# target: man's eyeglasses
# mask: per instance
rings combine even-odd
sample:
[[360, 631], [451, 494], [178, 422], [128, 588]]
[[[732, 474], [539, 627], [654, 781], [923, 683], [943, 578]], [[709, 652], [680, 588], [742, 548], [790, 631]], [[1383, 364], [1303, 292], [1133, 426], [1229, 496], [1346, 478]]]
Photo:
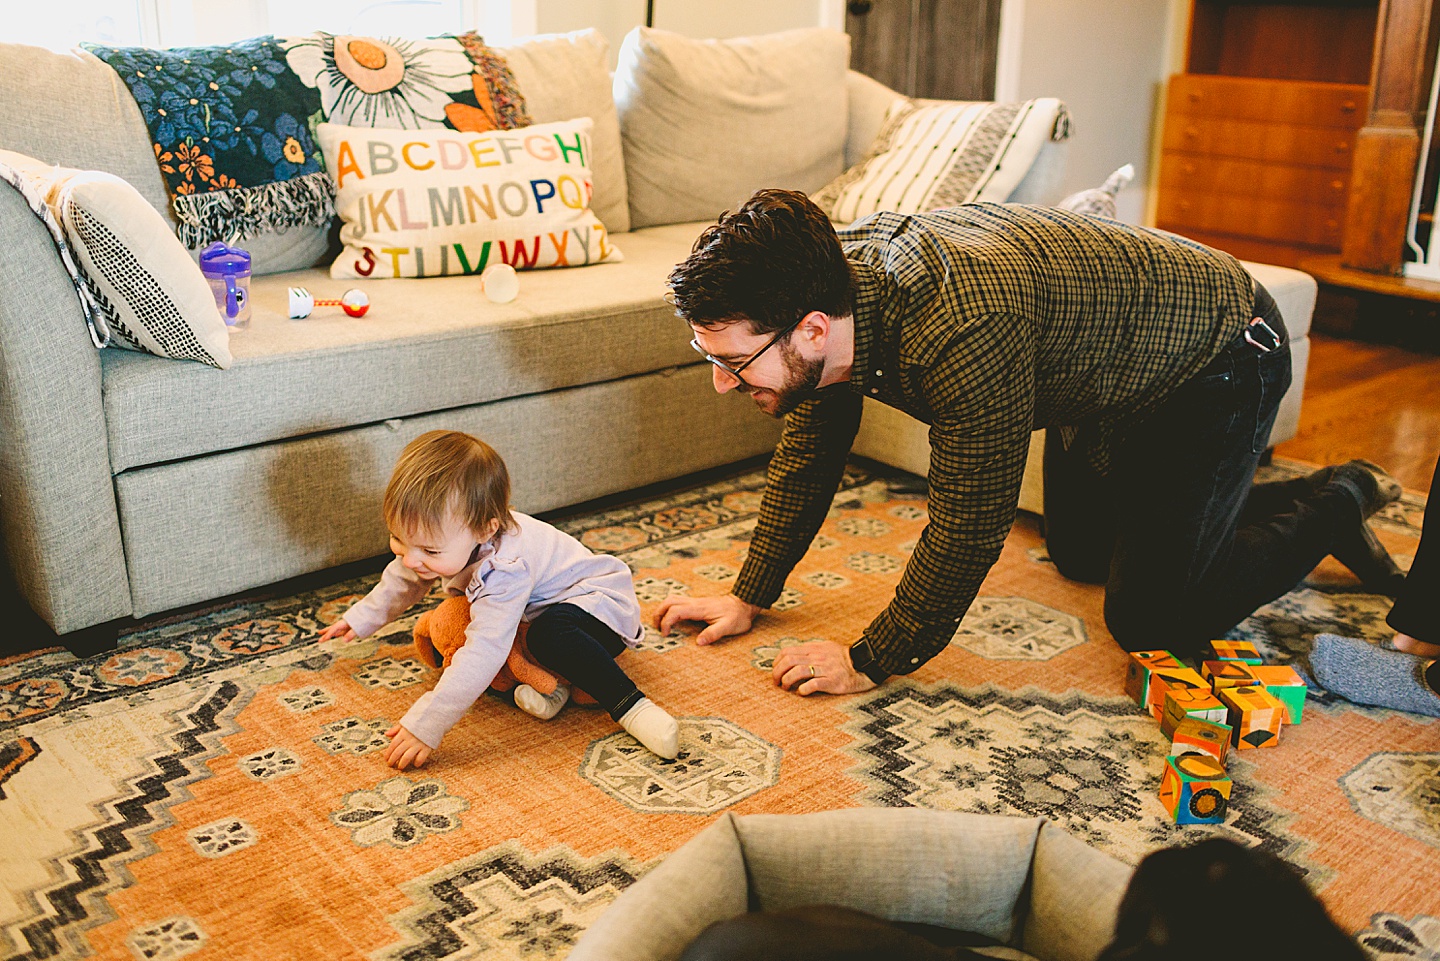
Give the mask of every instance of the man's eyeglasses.
[[707, 352], [699, 342], [697, 336], [690, 341], [690, 346], [710, 363], [735, 379], [746, 392], [754, 389], [740, 374], [768, 350], [798, 327], [803, 317], [778, 332], [762, 347], [737, 367], [733, 367]]

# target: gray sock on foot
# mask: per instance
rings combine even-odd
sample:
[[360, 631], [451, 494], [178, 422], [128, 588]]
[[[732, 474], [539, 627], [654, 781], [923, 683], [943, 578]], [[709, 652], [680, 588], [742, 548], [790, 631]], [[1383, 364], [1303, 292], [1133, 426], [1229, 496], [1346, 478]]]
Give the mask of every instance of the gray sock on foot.
[[1330, 634], [1319, 634], [1309, 658], [1316, 683], [1325, 689], [1357, 704], [1378, 706], [1440, 718], [1440, 695], [1426, 683], [1425, 671], [1429, 661], [1412, 655], [1382, 648], [1362, 640]]

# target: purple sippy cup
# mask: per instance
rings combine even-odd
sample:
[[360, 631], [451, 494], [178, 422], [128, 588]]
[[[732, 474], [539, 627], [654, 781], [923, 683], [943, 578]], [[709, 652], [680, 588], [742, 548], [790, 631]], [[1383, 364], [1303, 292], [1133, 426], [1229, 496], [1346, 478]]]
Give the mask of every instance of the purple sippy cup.
[[217, 241], [204, 248], [199, 257], [199, 266], [214, 294], [218, 310], [228, 327], [243, 328], [248, 327], [251, 315], [249, 299], [249, 286], [251, 274], [251, 255], [245, 250]]

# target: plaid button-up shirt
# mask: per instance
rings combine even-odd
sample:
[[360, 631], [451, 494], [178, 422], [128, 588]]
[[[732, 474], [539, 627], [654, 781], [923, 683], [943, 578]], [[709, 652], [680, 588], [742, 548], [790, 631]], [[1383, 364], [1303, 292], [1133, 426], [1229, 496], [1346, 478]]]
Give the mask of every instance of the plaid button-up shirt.
[[863, 397], [872, 397], [930, 424], [929, 519], [890, 604], [864, 631], [880, 669], [907, 674], [945, 648], [999, 553], [1013, 521], [1032, 429], [1060, 428], [1087, 445], [1092, 462], [1105, 471], [1107, 439], [1201, 369], [1241, 332], [1253, 313], [1254, 281], [1233, 257], [1170, 234], [1037, 206], [975, 204], [921, 215], [877, 214], [839, 232], [856, 286], [853, 366], [848, 383], [824, 389], [789, 415], [768, 472], [768, 485], [735, 595], [753, 604], [769, 607], [817, 532], [833, 499], [861, 418]]

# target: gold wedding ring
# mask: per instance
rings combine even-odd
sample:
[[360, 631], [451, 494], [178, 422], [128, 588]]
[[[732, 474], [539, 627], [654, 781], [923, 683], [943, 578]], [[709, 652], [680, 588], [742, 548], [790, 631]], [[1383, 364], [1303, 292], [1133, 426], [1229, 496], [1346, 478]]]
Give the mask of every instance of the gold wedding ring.
[[809, 672], [811, 677], [814, 678], [816, 675], [816, 669], [813, 664], [809, 666]]

